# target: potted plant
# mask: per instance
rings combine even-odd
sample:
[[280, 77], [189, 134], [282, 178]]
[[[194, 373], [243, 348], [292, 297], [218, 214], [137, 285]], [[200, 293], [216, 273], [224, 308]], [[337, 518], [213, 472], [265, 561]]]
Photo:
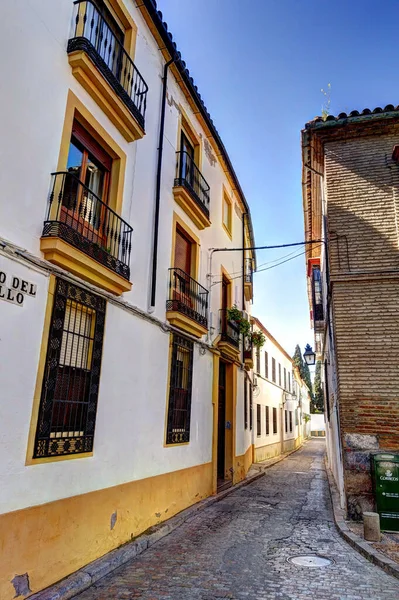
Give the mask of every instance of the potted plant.
[[236, 305], [234, 305], [227, 309], [227, 321], [235, 323], [238, 327], [240, 332], [244, 337], [250, 335], [251, 325], [247, 319], [243, 318], [242, 311], [239, 310]]
[[253, 331], [251, 335], [252, 344], [257, 347], [261, 347], [265, 344], [266, 338], [262, 331]]

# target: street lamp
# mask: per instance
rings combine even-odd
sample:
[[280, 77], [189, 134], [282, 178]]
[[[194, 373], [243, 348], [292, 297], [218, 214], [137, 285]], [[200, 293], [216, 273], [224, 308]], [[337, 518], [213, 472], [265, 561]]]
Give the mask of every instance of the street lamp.
[[308, 366], [312, 366], [315, 365], [316, 356], [315, 352], [313, 352], [312, 348], [308, 343], [305, 348], [305, 351], [303, 355], [304, 359]]

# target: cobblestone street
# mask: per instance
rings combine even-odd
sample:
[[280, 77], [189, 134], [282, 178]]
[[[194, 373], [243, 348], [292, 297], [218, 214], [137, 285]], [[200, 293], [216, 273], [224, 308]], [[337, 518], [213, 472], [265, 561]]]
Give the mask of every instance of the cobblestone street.
[[[214, 600], [223, 598], [257, 600], [399, 600], [399, 581], [371, 564], [342, 540], [335, 529], [324, 467], [324, 440], [312, 440], [301, 450], [267, 470], [265, 477], [232, 493], [225, 498], [199, 513], [136, 559], [124, 565], [78, 596], [78, 600], [125, 600], [139, 598], [145, 600]], [[292, 556], [317, 554], [332, 560], [331, 565], [322, 568], [296, 567], [287, 560]]]

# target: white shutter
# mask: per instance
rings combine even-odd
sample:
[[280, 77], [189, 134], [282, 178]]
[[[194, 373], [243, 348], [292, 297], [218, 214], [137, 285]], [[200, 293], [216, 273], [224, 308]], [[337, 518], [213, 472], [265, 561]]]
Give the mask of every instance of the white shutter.
[[81, 305], [68, 300], [65, 314], [60, 356], [60, 366], [68, 366], [86, 370], [90, 369], [91, 356], [90, 347], [92, 343], [92, 329], [94, 312]]

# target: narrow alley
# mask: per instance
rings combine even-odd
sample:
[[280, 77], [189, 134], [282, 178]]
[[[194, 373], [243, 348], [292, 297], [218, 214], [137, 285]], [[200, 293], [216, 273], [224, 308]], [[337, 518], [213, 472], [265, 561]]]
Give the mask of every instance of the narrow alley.
[[[367, 561], [340, 538], [334, 524], [324, 464], [325, 445], [323, 440], [312, 440], [305, 447], [266, 471], [266, 475], [257, 481], [236, 491], [193, 517], [138, 558], [126, 564], [78, 596], [78, 600], [126, 600], [136, 598], [147, 600], [214, 600], [223, 598], [257, 600], [397, 600], [399, 596], [399, 581]], [[291, 557], [316, 554], [332, 561], [327, 567], [299, 567], [290, 562]]]

